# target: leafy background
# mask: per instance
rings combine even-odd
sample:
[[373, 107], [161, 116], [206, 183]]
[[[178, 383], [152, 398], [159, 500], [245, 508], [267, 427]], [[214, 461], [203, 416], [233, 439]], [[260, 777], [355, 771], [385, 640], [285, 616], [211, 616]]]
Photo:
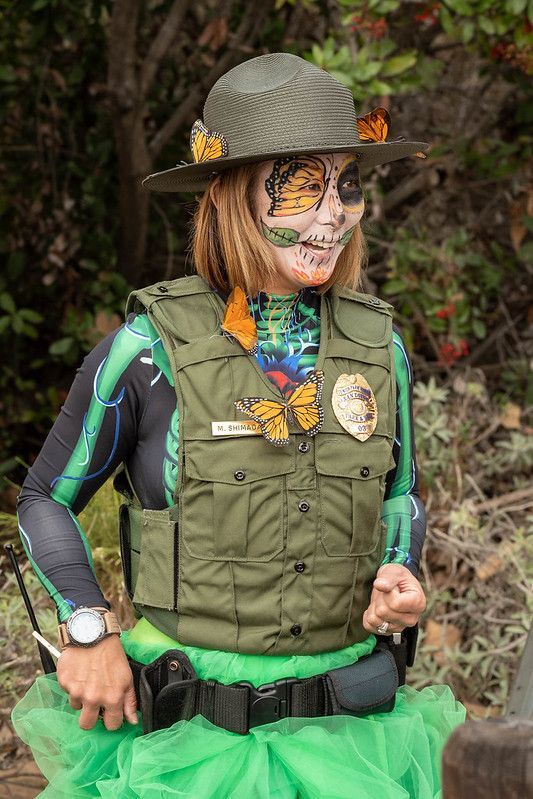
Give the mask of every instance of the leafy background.
[[[422, 570], [429, 601], [411, 684], [447, 681], [475, 718], [502, 714], [525, 640], [532, 606], [531, 485], [528, 479], [533, 462], [530, 371], [532, 351], [531, 273], [533, 197], [531, 147], [532, 0], [448, 0], [444, 2], [315, 0], [178, 0], [0, 0], [0, 113], [2, 118], [0, 176], [0, 339], [3, 355], [0, 377], [0, 489], [2, 542], [18, 541], [13, 514], [18, 487], [53, 422], [84, 353], [119, 323], [129, 288], [193, 272], [187, 246], [194, 197], [183, 195], [148, 195], [138, 185], [145, 174], [190, 158], [187, 138], [212, 83], [233, 65], [263, 52], [291, 51], [328, 70], [353, 91], [359, 115], [381, 104], [391, 110], [391, 135], [432, 143], [427, 160], [412, 157], [363, 172], [366, 209], [363, 225], [371, 249], [364, 288], [391, 300], [411, 353], [415, 372], [415, 414], [419, 462], [429, 523]], [[0, 763], [4, 770], [0, 796], [34, 796], [41, 781], [9, 726], [9, 709], [30, 684], [39, 668], [20, 597], [2, 558], [0, 634], [5, 658], [0, 667]], [[83, 514], [103, 586], [126, 626], [133, 620], [119, 579], [115, 521], [117, 499], [106, 485]], [[54, 638], [55, 612], [31, 570], [24, 573], [44, 631]]]

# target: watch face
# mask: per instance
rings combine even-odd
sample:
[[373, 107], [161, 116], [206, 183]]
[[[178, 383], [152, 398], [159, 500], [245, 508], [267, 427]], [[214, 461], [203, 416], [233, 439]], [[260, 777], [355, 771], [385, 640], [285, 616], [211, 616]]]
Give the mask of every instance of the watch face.
[[67, 621], [67, 630], [72, 639], [79, 644], [89, 644], [98, 640], [105, 631], [105, 624], [103, 618], [97, 611], [80, 609], [73, 614]]

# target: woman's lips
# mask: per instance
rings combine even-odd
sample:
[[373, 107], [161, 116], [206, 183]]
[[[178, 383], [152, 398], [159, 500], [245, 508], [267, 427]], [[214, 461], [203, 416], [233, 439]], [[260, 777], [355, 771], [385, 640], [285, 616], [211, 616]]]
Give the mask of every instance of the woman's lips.
[[324, 259], [331, 254], [331, 252], [334, 248], [337, 242], [329, 243], [324, 247], [324, 243], [319, 244], [308, 242], [301, 242], [301, 246], [313, 255], [313, 257], [320, 259]]

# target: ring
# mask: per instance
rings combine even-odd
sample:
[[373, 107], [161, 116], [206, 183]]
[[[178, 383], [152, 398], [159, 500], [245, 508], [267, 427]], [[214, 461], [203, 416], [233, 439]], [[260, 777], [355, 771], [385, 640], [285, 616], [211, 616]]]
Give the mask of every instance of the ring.
[[377, 628], [377, 633], [382, 634], [386, 634], [389, 627], [389, 622], [385, 621], [384, 621]]

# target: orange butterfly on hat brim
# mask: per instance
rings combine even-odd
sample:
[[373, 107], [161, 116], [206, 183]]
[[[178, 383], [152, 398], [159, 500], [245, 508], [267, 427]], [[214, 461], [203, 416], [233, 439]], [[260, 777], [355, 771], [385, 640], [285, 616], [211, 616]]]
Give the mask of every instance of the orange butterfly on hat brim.
[[222, 330], [236, 340], [248, 354], [252, 355], [256, 353], [258, 340], [256, 324], [250, 312], [246, 296], [244, 292], [239, 286], [235, 286], [228, 298], [224, 315], [221, 325]]
[[234, 401], [234, 405], [242, 412], [246, 414], [260, 425], [262, 434], [267, 441], [275, 446], [283, 446], [289, 443], [289, 420], [295, 422], [308, 436], [314, 436], [322, 427], [324, 416], [321, 402], [324, 373], [320, 370], [312, 371], [303, 383], [297, 386], [285, 402], [256, 397], [247, 397]]
[[[356, 117], [356, 124], [358, 133], [361, 141], [371, 141], [379, 143], [385, 142], [390, 128], [391, 121], [389, 113], [384, 107], [377, 107], [367, 114], [361, 117]], [[416, 157], [427, 158], [426, 154], [420, 151], [415, 153]], [[405, 137], [397, 137], [396, 141], [400, 141], [405, 140]]]
[[215, 131], [210, 131], [199, 118], [194, 123], [192, 127], [190, 139], [190, 146], [195, 163], [199, 163], [228, 156], [228, 147], [226, 138], [221, 134]]

